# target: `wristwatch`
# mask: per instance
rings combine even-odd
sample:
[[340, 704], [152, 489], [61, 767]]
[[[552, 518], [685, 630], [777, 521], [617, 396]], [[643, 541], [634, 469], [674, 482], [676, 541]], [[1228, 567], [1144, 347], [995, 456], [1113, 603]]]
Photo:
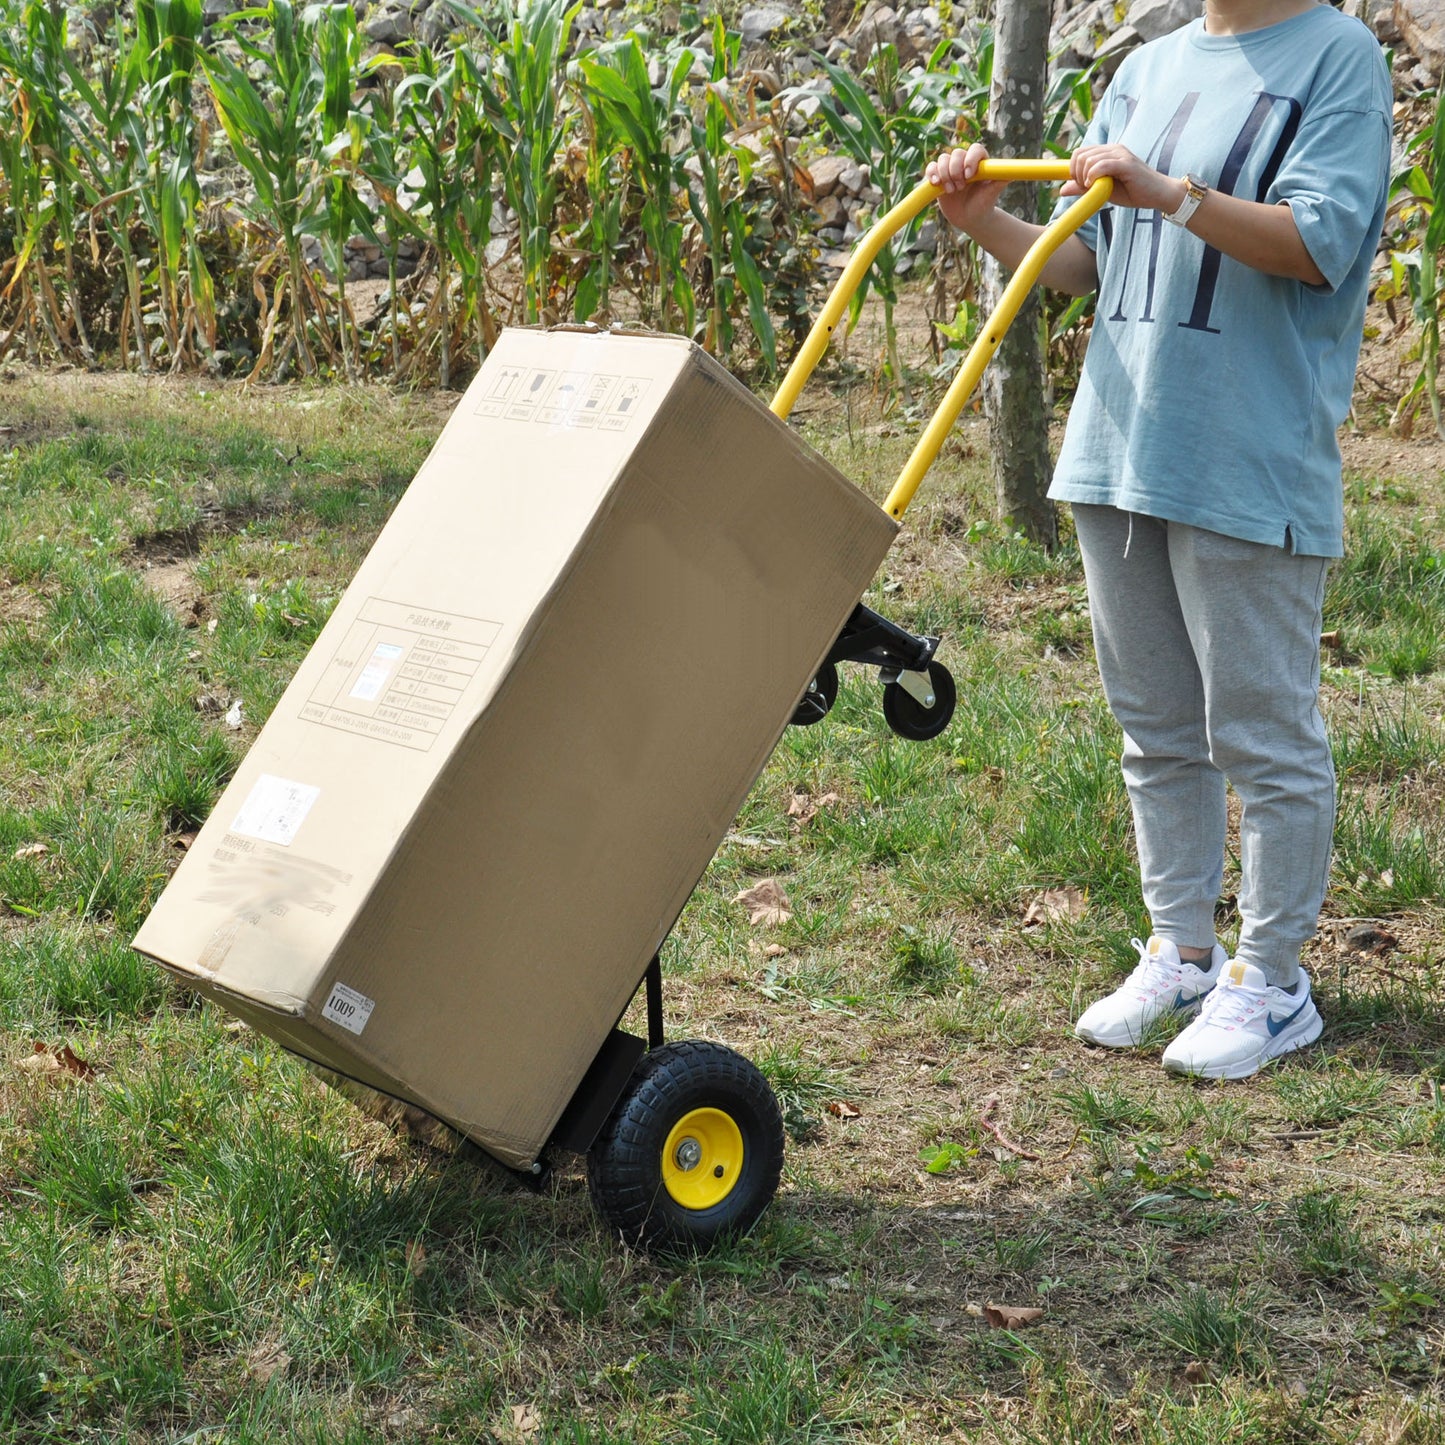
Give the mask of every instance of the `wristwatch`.
[[1187, 174], [1183, 177], [1186, 187], [1186, 195], [1177, 209], [1171, 213], [1162, 213], [1165, 220], [1181, 227], [1185, 227], [1210, 189], [1207, 184], [1192, 174]]

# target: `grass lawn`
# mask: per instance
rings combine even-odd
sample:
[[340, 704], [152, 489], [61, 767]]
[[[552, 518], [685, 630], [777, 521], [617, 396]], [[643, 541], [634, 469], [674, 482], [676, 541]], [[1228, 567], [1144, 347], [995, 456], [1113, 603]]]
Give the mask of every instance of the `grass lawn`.
[[[0, 387], [0, 1439], [18, 1441], [241, 1442], [485, 1441], [591, 1445], [931, 1442], [1445, 1442], [1445, 495], [1440, 448], [1373, 436], [1349, 439], [1349, 559], [1334, 572], [1327, 605], [1324, 698], [1342, 786], [1336, 857], [1325, 918], [1306, 959], [1327, 1028], [1322, 1044], [1241, 1085], [1194, 1084], [1164, 1077], [1158, 1051], [1117, 1055], [1074, 1042], [1070, 1020], [1133, 965], [1130, 935], [1144, 932], [1114, 732], [1093, 671], [1082, 573], [1071, 546], [1048, 558], [990, 523], [982, 436], [965, 423], [938, 464], [868, 600], [914, 628], [941, 632], [961, 696], [953, 726], [935, 743], [899, 742], [883, 725], [876, 683], [850, 669], [832, 716], [786, 735], [664, 951], [669, 1036], [725, 1041], [758, 1062], [778, 1092], [790, 1136], [782, 1192], [753, 1234], [704, 1258], [647, 1258], [620, 1249], [591, 1211], [580, 1161], [566, 1162], [540, 1196], [361, 1112], [284, 1053], [136, 958], [127, 942], [436, 435], [451, 401], [347, 390], [266, 390], [10, 370]], [[821, 396], [799, 410], [813, 441], [876, 497], [887, 491], [918, 429]], [[765, 877], [780, 881], [792, 917], [754, 927], [735, 895]], [[1218, 917], [1226, 941], [1233, 928], [1231, 867]]]

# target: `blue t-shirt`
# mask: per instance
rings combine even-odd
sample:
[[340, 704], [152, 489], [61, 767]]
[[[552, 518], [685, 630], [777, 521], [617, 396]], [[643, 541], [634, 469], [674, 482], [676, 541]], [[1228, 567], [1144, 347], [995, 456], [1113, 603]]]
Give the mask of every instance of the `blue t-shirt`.
[[1224, 255], [1153, 211], [1108, 206], [1078, 232], [1096, 254], [1100, 281], [1091, 338], [1050, 493], [1055, 499], [1110, 505], [1312, 555], [1337, 556], [1342, 552], [1343, 508], [1337, 429], [1349, 410], [1372, 259], [1381, 232], [1388, 189], [1392, 92], [1381, 48], [1365, 26], [1322, 4], [1284, 22], [1236, 36], [1209, 36], [1199, 20], [1130, 54], [1122, 64], [1088, 129], [1085, 144], [1119, 143], [1170, 176], [1193, 174], [1221, 193], [1290, 206], [1305, 246], [1326, 280], [1322, 287], [1266, 275]]

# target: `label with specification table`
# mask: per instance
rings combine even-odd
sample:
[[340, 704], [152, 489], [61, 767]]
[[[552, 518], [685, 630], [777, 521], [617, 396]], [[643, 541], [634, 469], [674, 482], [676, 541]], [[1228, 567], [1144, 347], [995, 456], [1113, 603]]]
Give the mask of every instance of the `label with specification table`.
[[421, 751], [428, 750], [455, 710], [501, 628], [497, 623], [371, 598], [364, 604], [300, 713], [303, 720]]

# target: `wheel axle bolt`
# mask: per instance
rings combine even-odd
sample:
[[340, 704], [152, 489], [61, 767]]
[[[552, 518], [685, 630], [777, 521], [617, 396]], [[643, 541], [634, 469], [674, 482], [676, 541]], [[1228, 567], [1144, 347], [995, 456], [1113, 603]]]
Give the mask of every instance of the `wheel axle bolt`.
[[678, 1147], [675, 1156], [678, 1168], [686, 1172], [696, 1168], [701, 1161], [702, 1151], [700, 1144], [696, 1139], [687, 1138]]
[[714, 1168], [714, 1177], [720, 1179], [724, 1177], [725, 1171], [724, 1167], [720, 1164]]

